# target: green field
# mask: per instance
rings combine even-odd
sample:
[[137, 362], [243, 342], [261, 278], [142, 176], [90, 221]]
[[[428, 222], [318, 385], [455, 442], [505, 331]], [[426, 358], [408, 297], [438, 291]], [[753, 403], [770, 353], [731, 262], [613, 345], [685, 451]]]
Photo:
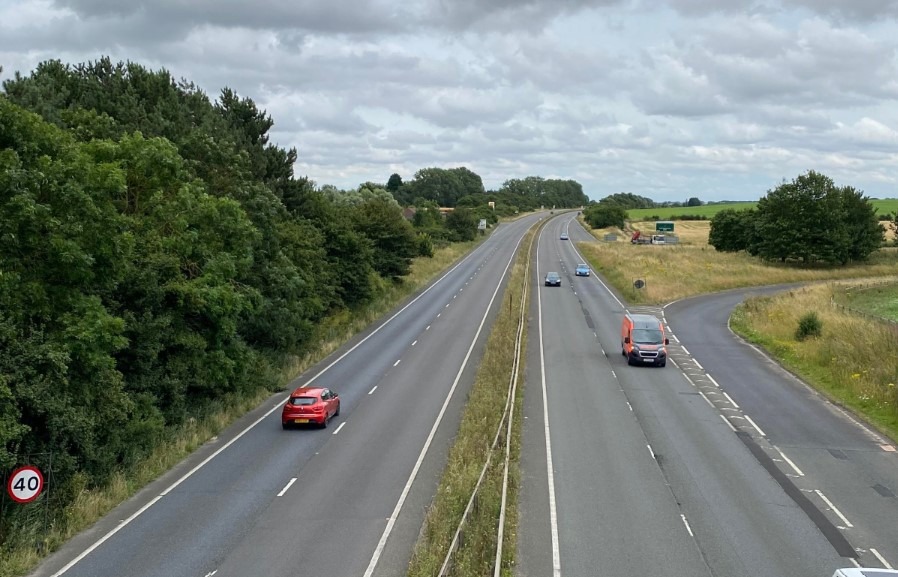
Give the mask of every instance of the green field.
[[898, 285], [892, 284], [879, 287], [873, 287], [861, 290], [855, 289], [847, 292], [839, 301], [854, 309], [863, 311], [898, 322]]
[[[680, 215], [700, 215], [710, 218], [719, 212], [726, 209], [740, 210], [753, 208], [757, 205], [757, 201], [746, 201], [712, 204], [689, 207], [666, 207], [642, 209], [631, 209], [627, 211], [629, 220], [650, 220], [656, 217], [663, 220]], [[898, 199], [871, 199], [871, 203], [877, 210], [877, 214], [888, 214], [898, 212]]]

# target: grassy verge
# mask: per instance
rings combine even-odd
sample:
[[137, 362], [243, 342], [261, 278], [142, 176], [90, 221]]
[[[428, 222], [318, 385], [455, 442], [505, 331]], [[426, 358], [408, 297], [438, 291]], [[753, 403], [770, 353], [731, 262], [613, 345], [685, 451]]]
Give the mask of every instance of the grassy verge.
[[[521, 299], [530, 250], [521, 251], [512, 270], [499, 314], [491, 333], [453, 445], [436, 495], [428, 511], [408, 572], [409, 577], [431, 577], [438, 574], [464, 510], [481, 473], [502, 415], [497, 408], [505, 406], [514, 358], [516, 336], [522, 307], [528, 306]], [[473, 513], [466, 523], [462, 543], [455, 557], [450, 575], [478, 577], [491, 574], [495, 555], [503, 471], [503, 436], [480, 490]], [[518, 391], [514, 412], [507, 508], [506, 531], [503, 546], [503, 575], [513, 575], [516, 548], [517, 498], [520, 481], [519, 474], [520, 426], [523, 408], [523, 370], [518, 375]], [[530, 232], [523, 242], [528, 247], [535, 232]]]
[[[843, 289], [838, 284], [825, 283], [787, 292], [771, 297], [759, 297], [748, 299], [735, 310], [731, 318], [732, 329], [749, 341], [761, 346], [786, 367], [835, 402], [860, 415], [882, 433], [898, 442], [898, 340], [895, 328], [845, 312], [831, 305], [832, 294]], [[822, 331], [819, 337], [800, 340], [795, 337], [800, 318], [811, 311], [821, 320]]]
[[[170, 438], [133, 469], [117, 473], [105, 487], [91, 490], [85, 488], [65, 511], [63, 516], [31, 539], [23, 538], [16, 540], [21, 543], [30, 543], [0, 552], [0, 577], [19, 577], [28, 573], [48, 554], [59, 548], [64, 542], [88, 527], [150, 482], [182, 460], [241, 416], [254, 408], [270, 395], [271, 391], [259, 391], [256, 395], [244, 399], [227, 397], [222, 399], [202, 415], [189, 420], [183, 427], [172, 433]], [[318, 337], [318, 345], [305, 356], [287, 359], [281, 371], [281, 382], [285, 386], [297, 375], [335, 350], [349, 338], [430, 282], [442, 271], [482, 242], [481, 238], [469, 243], [458, 243], [436, 251], [434, 257], [429, 259], [415, 259], [411, 272], [401, 283], [384, 286], [381, 296], [361, 314], [343, 314], [332, 318], [321, 325]]]

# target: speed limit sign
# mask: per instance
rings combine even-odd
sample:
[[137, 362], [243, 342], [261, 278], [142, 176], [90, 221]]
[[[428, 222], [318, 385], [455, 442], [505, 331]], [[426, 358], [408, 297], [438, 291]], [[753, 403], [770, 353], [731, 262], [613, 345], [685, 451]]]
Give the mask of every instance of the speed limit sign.
[[42, 491], [44, 482], [42, 475], [36, 467], [32, 466], [24, 466], [15, 470], [10, 477], [7, 485], [8, 493], [13, 500], [20, 503], [27, 503], [36, 499]]

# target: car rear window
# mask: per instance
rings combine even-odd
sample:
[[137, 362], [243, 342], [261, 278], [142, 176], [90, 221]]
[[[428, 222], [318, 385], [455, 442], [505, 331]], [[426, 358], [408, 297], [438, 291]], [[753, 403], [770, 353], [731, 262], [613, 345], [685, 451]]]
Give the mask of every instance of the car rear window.
[[291, 404], [301, 406], [311, 405], [315, 403], [317, 399], [314, 397], [292, 397], [290, 400]]

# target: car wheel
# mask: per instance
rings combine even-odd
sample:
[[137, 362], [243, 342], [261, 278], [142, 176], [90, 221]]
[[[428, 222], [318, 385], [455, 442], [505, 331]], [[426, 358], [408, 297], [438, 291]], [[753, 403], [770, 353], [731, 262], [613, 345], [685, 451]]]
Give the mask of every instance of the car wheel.
[[282, 426], [283, 430], [287, 430], [291, 427], [290, 426], [288, 423], [284, 422], [282, 422]]
[[628, 365], [632, 366], [633, 364], [633, 358], [628, 356], [627, 361]]
[[324, 417], [322, 422], [320, 426], [322, 429], [326, 429], [328, 425], [328, 416], [326, 410], [324, 416]]
[[341, 403], [339, 402], [337, 403], [337, 407], [334, 417], [339, 416], [340, 414]]
[[659, 366], [661, 367], [665, 367], [666, 365], [666, 361], [662, 361], [664, 362], [661, 362]]

